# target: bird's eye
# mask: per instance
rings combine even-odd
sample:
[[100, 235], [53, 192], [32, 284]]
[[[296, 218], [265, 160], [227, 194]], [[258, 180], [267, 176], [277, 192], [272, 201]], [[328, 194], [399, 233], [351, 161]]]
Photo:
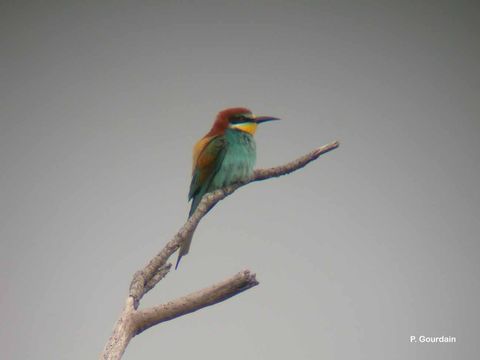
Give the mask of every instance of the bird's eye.
[[240, 115], [236, 115], [234, 116], [230, 119], [230, 123], [235, 124], [243, 122], [242, 117]]
[[230, 119], [230, 123], [235, 124], [247, 122], [252, 120], [244, 114], [239, 114], [234, 116]]

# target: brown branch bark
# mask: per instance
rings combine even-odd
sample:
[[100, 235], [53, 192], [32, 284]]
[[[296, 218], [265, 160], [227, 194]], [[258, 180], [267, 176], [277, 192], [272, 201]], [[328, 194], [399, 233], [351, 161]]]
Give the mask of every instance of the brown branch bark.
[[183, 315], [194, 312], [205, 307], [210, 306], [225, 300], [246, 290], [259, 284], [254, 275], [249, 270], [245, 270], [228, 279], [206, 288], [169, 302], [165, 304], [160, 305], [144, 310], [137, 311], [134, 317], [136, 329], [136, 335], [159, 323], [170, 320]]
[[257, 285], [255, 275], [246, 270], [217, 284], [165, 304], [142, 310], [138, 310], [139, 303], [143, 296], [168, 274], [172, 264], [166, 262], [169, 258], [181, 245], [188, 236], [193, 234], [201, 219], [220, 201], [241, 187], [251, 182], [264, 180], [288, 174], [305, 166], [322, 155], [338, 147], [340, 143], [336, 141], [318, 148], [293, 161], [283, 165], [266, 169], [256, 169], [251, 179], [224, 188], [205, 195], [194, 213], [176, 234], [154, 258], [142, 269], [135, 273], [131, 282], [129, 293], [124, 307], [109, 339], [99, 359], [117, 360], [121, 358], [131, 339], [136, 335], [157, 324], [198, 310], [225, 300], [246, 290]]

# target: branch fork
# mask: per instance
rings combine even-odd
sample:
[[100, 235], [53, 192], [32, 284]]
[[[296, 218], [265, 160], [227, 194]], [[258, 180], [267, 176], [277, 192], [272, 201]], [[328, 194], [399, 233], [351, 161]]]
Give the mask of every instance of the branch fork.
[[194, 233], [200, 221], [217, 203], [233, 193], [239, 188], [253, 182], [286, 175], [303, 167], [315, 160], [321, 155], [333, 150], [339, 146], [340, 142], [336, 141], [315, 149], [295, 160], [277, 167], [255, 170], [251, 179], [225, 187], [205, 195], [192, 215], [169, 242], [149, 262], [145, 267], [135, 273], [131, 282], [128, 295], [123, 309], [116, 323], [112, 333], [99, 358], [105, 360], [120, 360], [131, 339], [151, 327], [161, 323], [196, 311], [208, 306], [214, 305], [253, 287], [259, 284], [254, 274], [249, 270], [243, 270], [233, 276], [211, 286], [163, 304], [146, 309], [138, 309], [141, 300], [146, 293], [152, 289], [168, 274], [172, 265], [166, 262], [178, 249], [186, 238]]

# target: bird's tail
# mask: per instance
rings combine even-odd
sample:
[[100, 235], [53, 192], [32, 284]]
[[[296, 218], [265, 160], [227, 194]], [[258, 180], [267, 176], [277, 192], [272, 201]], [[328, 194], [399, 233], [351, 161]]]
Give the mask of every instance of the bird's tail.
[[193, 236], [193, 234], [189, 234], [187, 238], [185, 239], [180, 248], [180, 249], [175, 267], [175, 271], [177, 269], [181, 259], [184, 255], [188, 254], [192, 240]]
[[[188, 236], [183, 242], [180, 248], [180, 249], [175, 267], [175, 271], [177, 269], [181, 259], [184, 255], [188, 254], [192, 240], [193, 237], [193, 233], [192, 233], [188, 235]], [[189, 218], [190, 218], [196, 209], [202, 197], [197, 195], [195, 198], [194, 196], [189, 214]]]

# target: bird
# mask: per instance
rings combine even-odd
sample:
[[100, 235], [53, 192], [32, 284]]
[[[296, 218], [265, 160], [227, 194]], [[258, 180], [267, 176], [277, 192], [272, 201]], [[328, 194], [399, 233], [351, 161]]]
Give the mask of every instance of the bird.
[[[192, 178], [189, 190], [188, 199], [192, 202], [188, 217], [192, 216], [204, 195], [211, 192], [229, 185], [249, 179], [253, 174], [253, 170], [256, 160], [256, 144], [253, 136], [259, 124], [280, 119], [269, 116], [256, 116], [246, 107], [235, 107], [223, 110], [218, 113], [210, 131], [195, 144], [193, 150]], [[175, 269], [177, 269], [181, 259], [184, 255], [188, 254], [193, 236], [189, 235], [181, 244]]]

